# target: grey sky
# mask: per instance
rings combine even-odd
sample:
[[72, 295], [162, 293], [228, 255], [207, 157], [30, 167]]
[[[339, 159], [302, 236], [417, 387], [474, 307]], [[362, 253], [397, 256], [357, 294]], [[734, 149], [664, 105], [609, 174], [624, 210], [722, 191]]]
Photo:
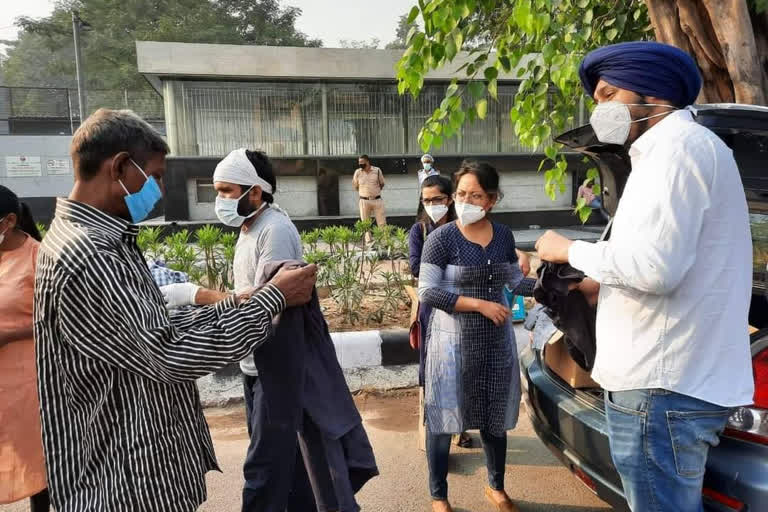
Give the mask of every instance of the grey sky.
[[0, 9], [0, 40], [11, 39], [16, 39], [17, 33], [17, 29], [13, 24], [15, 19], [20, 16], [40, 17], [48, 15], [53, 8], [53, 0], [0, 0], [2, 6]]
[[413, 5], [417, 4], [417, 0], [283, 0], [283, 5], [293, 5], [302, 9], [303, 14], [296, 24], [299, 29], [311, 36], [321, 38], [327, 47], [338, 47], [340, 39], [366, 40], [377, 38], [381, 40], [382, 46], [394, 39], [398, 19], [400, 15], [408, 13]]
[[[341, 39], [364, 40], [379, 38], [382, 46], [393, 40], [399, 16], [408, 12], [412, 6], [416, 4], [416, 0], [282, 0], [282, 5], [291, 5], [301, 8], [303, 12], [297, 23], [298, 28], [310, 36], [322, 39], [326, 47], [337, 47]], [[49, 14], [53, 7], [53, 0], [0, 0], [0, 39], [16, 39], [17, 30], [13, 25], [14, 19], [19, 16], [41, 17]]]

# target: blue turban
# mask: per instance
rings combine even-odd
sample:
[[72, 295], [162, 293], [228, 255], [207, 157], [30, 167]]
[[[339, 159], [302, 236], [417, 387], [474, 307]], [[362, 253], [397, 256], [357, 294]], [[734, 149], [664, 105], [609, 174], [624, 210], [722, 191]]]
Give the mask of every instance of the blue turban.
[[699, 93], [702, 83], [696, 62], [685, 52], [673, 46], [654, 42], [626, 42], [603, 47], [590, 52], [581, 63], [579, 73], [582, 84], [586, 92], [593, 98], [597, 84], [600, 79], [614, 86], [635, 92], [641, 95], [655, 97], [669, 101], [678, 106], [687, 106], [694, 103]]

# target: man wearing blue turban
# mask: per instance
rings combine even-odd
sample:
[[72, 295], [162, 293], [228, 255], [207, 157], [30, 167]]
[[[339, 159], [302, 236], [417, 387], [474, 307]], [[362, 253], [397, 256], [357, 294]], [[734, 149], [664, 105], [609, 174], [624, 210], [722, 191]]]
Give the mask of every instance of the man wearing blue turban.
[[570, 264], [590, 277], [578, 289], [598, 305], [596, 330], [597, 353], [592, 376], [605, 390], [606, 415], [613, 460], [620, 474], [627, 501], [634, 512], [657, 511], [698, 512], [702, 511], [702, 485], [709, 448], [717, 445], [732, 408], [752, 403], [754, 388], [750, 356], [747, 319], [751, 289], [752, 254], [748, 210], [739, 172], [731, 151], [713, 132], [695, 122], [688, 108], [697, 96], [702, 82], [693, 58], [677, 48], [652, 42], [636, 42], [613, 45], [593, 51], [583, 61], [579, 73], [585, 90], [598, 103], [589, 121], [601, 142], [626, 146], [633, 166], [614, 218], [610, 240], [593, 243], [569, 240], [550, 230], [536, 244], [542, 260]]

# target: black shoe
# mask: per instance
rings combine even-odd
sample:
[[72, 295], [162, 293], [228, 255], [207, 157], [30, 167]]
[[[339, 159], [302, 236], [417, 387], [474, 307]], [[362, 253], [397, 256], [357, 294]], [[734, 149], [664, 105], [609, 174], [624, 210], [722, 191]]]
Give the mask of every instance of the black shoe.
[[473, 444], [472, 437], [466, 432], [462, 432], [458, 437], [456, 445], [463, 448], [472, 448]]

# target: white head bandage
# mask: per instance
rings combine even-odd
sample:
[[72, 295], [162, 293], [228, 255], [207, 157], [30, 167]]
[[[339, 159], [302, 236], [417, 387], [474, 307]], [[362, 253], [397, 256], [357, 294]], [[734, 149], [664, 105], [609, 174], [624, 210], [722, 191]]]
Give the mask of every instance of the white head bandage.
[[221, 161], [217, 165], [213, 175], [213, 182], [225, 182], [239, 185], [250, 186], [259, 186], [264, 193], [273, 194], [273, 187], [266, 181], [259, 176], [255, 168], [251, 162], [247, 157], [245, 148], [240, 148], [231, 152]]

